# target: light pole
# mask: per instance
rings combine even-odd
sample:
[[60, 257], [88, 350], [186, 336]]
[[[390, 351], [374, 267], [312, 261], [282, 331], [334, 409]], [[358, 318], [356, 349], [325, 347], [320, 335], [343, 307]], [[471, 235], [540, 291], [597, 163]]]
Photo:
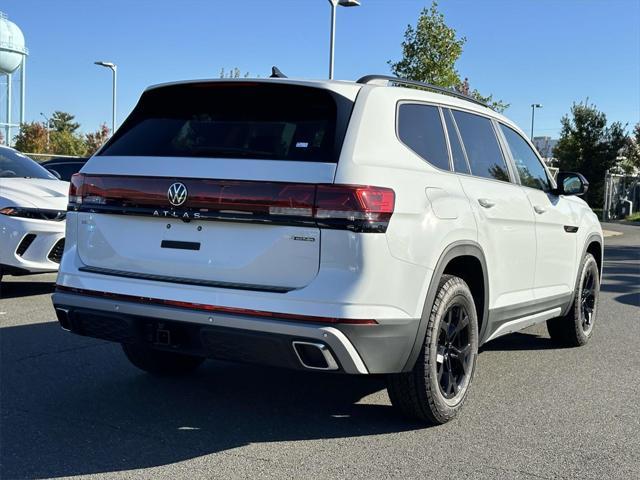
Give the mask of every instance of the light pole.
[[333, 79], [334, 65], [334, 56], [335, 32], [336, 14], [336, 10], [337, 6], [351, 7], [360, 6], [360, 0], [328, 0], [331, 5], [331, 21], [330, 44], [329, 78], [329, 79]]
[[40, 114], [45, 120], [46, 129], [47, 137], [46, 136], [47, 144], [47, 149], [49, 149], [50, 141], [50, 130], [51, 126], [50, 122], [50, 118], [46, 116], [43, 112], [40, 112]]
[[112, 71], [112, 129], [111, 134], [113, 135], [116, 129], [116, 104], [117, 82], [117, 65], [111, 62], [97, 61], [94, 64], [108, 68]]
[[542, 105], [540, 104], [531, 104], [532, 111], [531, 124], [531, 136], [530, 134], [531, 141], [533, 141], [534, 131], [534, 127], [535, 109], [538, 108], [542, 108]]

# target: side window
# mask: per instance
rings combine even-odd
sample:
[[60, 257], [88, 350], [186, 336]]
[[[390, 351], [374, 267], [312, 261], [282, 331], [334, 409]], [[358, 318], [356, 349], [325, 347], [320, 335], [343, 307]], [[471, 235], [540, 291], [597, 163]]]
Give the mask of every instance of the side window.
[[501, 129], [505, 136], [520, 178], [521, 184], [525, 186], [546, 191], [550, 190], [550, 184], [545, 169], [534, 152], [524, 139], [514, 130], [504, 125], [500, 124]]
[[460, 111], [454, 110], [453, 114], [460, 133], [470, 166], [472, 175], [509, 182], [510, 180], [506, 163], [502, 153], [491, 122], [488, 118]]
[[459, 135], [450, 110], [447, 108], [444, 112], [445, 122], [446, 126], [452, 153], [454, 168], [456, 172], [465, 173], [470, 173], [469, 168], [460, 140]]
[[398, 134], [401, 141], [428, 162], [441, 169], [450, 170], [448, 153], [440, 115], [438, 108], [433, 106], [417, 104], [400, 104], [398, 118]]

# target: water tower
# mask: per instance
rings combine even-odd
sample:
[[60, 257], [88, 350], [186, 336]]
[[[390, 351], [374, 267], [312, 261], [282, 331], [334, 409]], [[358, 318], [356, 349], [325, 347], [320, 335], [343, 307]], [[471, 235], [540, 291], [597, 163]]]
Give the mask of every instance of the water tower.
[[[5, 143], [10, 146], [12, 135], [12, 129], [18, 127], [20, 123], [24, 123], [25, 113], [26, 59], [28, 51], [25, 45], [24, 35], [17, 25], [9, 21], [7, 15], [0, 11], [0, 75], [6, 75], [6, 93], [5, 97], [6, 107], [5, 122], [0, 122], [0, 126], [4, 131]], [[19, 123], [12, 123], [12, 100], [13, 94], [12, 89], [14, 78], [14, 74], [20, 69], [20, 98]]]

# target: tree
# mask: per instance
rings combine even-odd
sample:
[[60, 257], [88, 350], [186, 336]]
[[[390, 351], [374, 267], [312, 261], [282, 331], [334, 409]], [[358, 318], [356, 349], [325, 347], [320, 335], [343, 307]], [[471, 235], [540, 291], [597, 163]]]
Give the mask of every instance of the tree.
[[110, 130], [104, 122], [97, 131], [89, 133], [85, 135], [86, 153], [87, 156], [91, 156], [107, 141], [110, 136]]
[[227, 73], [223, 67], [220, 72], [219, 78], [230, 78], [234, 79], [241, 78], [242, 75], [243, 78], [247, 78], [250, 76], [249, 72], [245, 72], [245, 74], [241, 75], [241, 72], [239, 68], [235, 67], [228, 72]]
[[79, 129], [80, 124], [74, 121], [75, 116], [69, 113], [61, 111], [54, 111], [50, 120], [49, 125], [52, 130], [50, 132], [49, 153], [60, 155], [67, 155], [84, 156], [87, 151], [87, 146], [84, 139], [80, 134], [75, 132]]
[[65, 132], [75, 133], [80, 126], [78, 122], [73, 122], [75, 116], [63, 111], [55, 111], [52, 115], [50, 121], [50, 128], [57, 132]]
[[34, 153], [46, 153], [48, 149], [47, 134], [47, 129], [44, 124], [37, 122], [21, 123], [18, 134], [14, 139], [14, 147], [21, 152]]
[[624, 159], [619, 166], [625, 174], [636, 174], [640, 169], [640, 123], [635, 125], [632, 135], [628, 137], [627, 145], [624, 147], [623, 153]]
[[625, 127], [619, 122], [615, 122], [608, 126], [605, 114], [597, 110], [596, 106], [586, 103], [573, 103], [570, 115], [565, 115], [561, 120], [561, 134], [557, 144], [554, 149], [553, 154], [557, 159], [560, 170], [581, 172], [590, 183], [586, 199], [592, 207], [602, 206], [604, 177], [607, 170], [615, 166], [620, 152], [628, 142], [624, 131]]
[[389, 61], [392, 72], [399, 77], [420, 81], [446, 88], [451, 88], [472, 96], [482, 101], [487, 101], [496, 111], [502, 111], [509, 106], [503, 102], [493, 100], [492, 96], [483, 96], [476, 90], [470, 90], [468, 79], [462, 80], [455, 65], [462, 53], [466, 37], [457, 37], [455, 29], [446, 25], [443, 14], [438, 11], [438, 5], [435, 0], [429, 8], [424, 8], [420, 14], [415, 28], [411, 25], [407, 26], [402, 44], [402, 59], [396, 62]]
[[50, 140], [49, 153], [60, 155], [85, 156], [87, 152], [87, 145], [82, 137], [68, 130], [59, 131], [55, 130], [50, 133]]

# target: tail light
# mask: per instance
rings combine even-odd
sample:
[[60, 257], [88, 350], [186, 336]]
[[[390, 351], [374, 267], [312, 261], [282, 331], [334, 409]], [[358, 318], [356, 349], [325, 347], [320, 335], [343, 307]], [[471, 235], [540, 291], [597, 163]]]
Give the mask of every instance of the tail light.
[[200, 179], [180, 179], [187, 189], [187, 200], [177, 208], [172, 207], [167, 196], [168, 188], [175, 180], [159, 177], [97, 176], [93, 175], [75, 174], [71, 180], [69, 194], [69, 208], [73, 210], [172, 217], [184, 219], [242, 221], [303, 225], [316, 225], [322, 228], [345, 229], [360, 232], [385, 232], [394, 209], [395, 193], [389, 188], [369, 186], [324, 184], [319, 185], [272, 182], [228, 181]]

